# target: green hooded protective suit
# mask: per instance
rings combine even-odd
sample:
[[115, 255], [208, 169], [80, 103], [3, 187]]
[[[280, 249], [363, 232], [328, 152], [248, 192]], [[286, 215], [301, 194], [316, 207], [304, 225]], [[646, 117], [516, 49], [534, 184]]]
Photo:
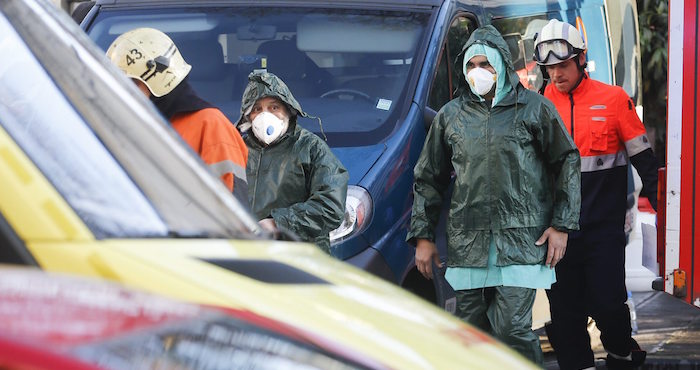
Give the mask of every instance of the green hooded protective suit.
[[236, 124], [239, 128], [247, 126], [249, 110], [260, 99], [266, 97], [275, 97], [287, 105], [291, 114], [287, 131], [276, 141], [266, 146], [251, 133], [243, 136], [249, 151], [246, 173], [249, 186], [249, 198], [252, 211], [258, 219], [272, 217], [278, 228], [290, 231], [305, 241], [312, 242], [330, 254], [329, 232], [340, 226], [344, 216], [347, 187], [349, 177], [347, 171], [322, 139], [296, 124], [297, 116], [308, 117], [283, 81], [272, 73], [250, 73], [249, 82], [242, 97], [241, 116]]
[[[554, 106], [542, 96], [523, 87], [513, 67], [507, 44], [495, 28], [488, 26], [475, 30], [463, 48], [461, 55], [474, 43], [482, 43], [499, 51], [506, 68], [498, 83], [504, 78], [509, 87], [504, 95], [492, 106], [467, 88], [461, 89], [462, 95], [447, 103], [437, 114], [430, 129], [422, 152], [414, 170], [415, 182], [411, 226], [407, 239], [411, 243], [417, 238], [433, 240], [443, 198], [449, 184], [451, 171], [455, 173], [455, 185], [451, 200], [447, 225], [448, 267], [486, 267], [490, 237], [496, 242], [497, 266], [543, 264], [548, 247], [533, 244], [549, 226], [561, 231], [577, 230], [580, 206], [580, 157], [577, 149], [564, 127]], [[457, 68], [462, 69], [459, 56]]]
[[[494, 99], [487, 100], [475, 94], [471, 86], [461, 89], [462, 95], [446, 104], [437, 114], [428, 133], [424, 147], [414, 170], [415, 180], [411, 227], [407, 237], [409, 242], [419, 239], [435, 240], [435, 230], [452, 171], [455, 177], [447, 224], [448, 271], [461, 271], [466, 276], [486, 276], [472, 286], [457, 290], [457, 316], [487, 332], [542, 366], [543, 358], [538, 337], [531, 329], [535, 289], [521, 285], [519, 281], [530, 280], [543, 269], [548, 245], [538, 246], [534, 244], [548, 227], [567, 232], [578, 229], [580, 206], [580, 157], [554, 106], [542, 96], [523, 87], [513, 67], [507, 44], [494, 27], [486, 26], [474, 31], [460, 53], [467, 58], [483, 54], [496, 72]], [[487, 285], [487, 278], [496, 274], [503, 277], [517, 268], [528, 276], [515, 276], [514, 283]], [[462, 58], [458, 56], [456, 68], [462, 70]]]

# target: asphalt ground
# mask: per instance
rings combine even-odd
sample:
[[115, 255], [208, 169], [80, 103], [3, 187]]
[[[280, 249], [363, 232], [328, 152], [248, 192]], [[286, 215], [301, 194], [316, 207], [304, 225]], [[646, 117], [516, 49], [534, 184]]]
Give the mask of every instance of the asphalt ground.
[[[634, 337], [643, 349], [647, 351], [647, 357], [642, 369], [657, 369], [700, 370], [700, 308], [690, 305], [685, 302], [666, 293], [654, 292], [634, 292], [632, 298], [635, 304], [638, 330]], [[591, 331], [592, 346], [595, 356], [597, 369], [606, 369], [605, 362], [606, 353], [599, 339], [599, 331], [594, 327]], [[545, 358], [545, 369], [559, 369], [554, 352], [549, 343], [543, 329], [537, 331], [540, 337]]]

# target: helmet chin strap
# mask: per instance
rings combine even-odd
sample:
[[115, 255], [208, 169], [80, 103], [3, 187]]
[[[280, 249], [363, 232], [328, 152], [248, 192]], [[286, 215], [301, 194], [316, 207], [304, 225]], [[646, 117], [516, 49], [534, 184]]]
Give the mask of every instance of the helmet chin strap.
[[580, 73], [579, 72], [579, 77], [577, 81], [568, 93], [570, 93], [576, 89], [580, 84], [582, 80], [587, 77], [586, 76], [585, 69], [587, 65], [587, 61], [586, 63], [585, 60], [582, 66], [579, 62], [579, 56], [582, 54], [579, 54], [574, 57], [574, 61]]
[[539, 94], [544, 95], [544, 91], [550, 80], [550, 77], [546, 70], [546, 66], [542, 65], [539, 65], [540, 69], [543, 79], [543, 83], [539, 90], [538, 91]]
[[580, 53], [574, 57], [574, 61], [578, 69], [583, 73], [585, 72], [585, 68], [587, 67], [587, 63], [585, 60], [582, 66], [579, 62], [579, 56], [582, 54]]
[[580, 84], [582, 80], [586, 77], [585, 73], [581, 72], [579, 77], [576, 83], [569, 91], [568, 93], [571, 94]]

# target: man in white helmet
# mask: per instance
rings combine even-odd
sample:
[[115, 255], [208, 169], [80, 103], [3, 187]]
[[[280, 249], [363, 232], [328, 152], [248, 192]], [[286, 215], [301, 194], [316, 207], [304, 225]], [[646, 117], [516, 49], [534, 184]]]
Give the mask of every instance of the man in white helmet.
[[608, 353], [607, 368], [633, 368], [642, 364], [646, 355], [632, 337], [625, 282], [625, 250], [626, 240], [624, 232], [627, 192], [628, 159], [634, 165], [643, 181], [642, 196], [647, 196], [656, 210], [657, 164], [643, 125], [636, 113], [634, 105], [622, 88], [590, 79], [586, 71], [586, 47], [580, 32], [573, 25], [552, 19], [536, 37], [534, 58], [549, 78], [551, 83], [544, 89], [544, 95], [553, 102], [580, 152], [581, 158], [581, 199], [580, 230], [569, 234], [567, 253], [556, 267], [557, 281], [548, 292], [552, 321], [547, 331], [561, 369], [594, 368], [594, 359], [587, 330], [587, 318], [592, 316], [601, 332], [601, 340]]
[[186, 80], [192, 67], [184, 61], [177, 47], [169, 37], [161, 31], [151, 28], [139, 28], [121, 34], [110, 46], [107, 51], [108, 58], [123, 71], [156, 106], [159, 110], [170, 122], [172, 126], [209, 167], [224, 183], [237, 199], [247, 208], [248, 204], [246, 169], [248, 150], [239, 133], [221, 111], [198, 96]]

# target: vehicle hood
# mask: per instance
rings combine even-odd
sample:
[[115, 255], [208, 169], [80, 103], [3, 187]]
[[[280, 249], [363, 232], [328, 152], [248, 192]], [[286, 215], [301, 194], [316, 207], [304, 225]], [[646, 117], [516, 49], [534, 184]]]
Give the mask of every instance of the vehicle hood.
[[287, 323], [291, 323], [313, 333], [329, 335], [353, 350], [377, 360], [389, 368], [404, 369], [448, 368], [457, 364], [469, 364], [468, 368], [531, 368], [530, 364], [505, 346], [438, 308], [391, 284], [326, 255], [310, 244], [262, 241], [188, 240], [111, 240], [87, 257], [102, 275], [121, 282], [177, 298], [202, 303], [248, 310]]
[[383, 142], [374, 145], [358, 147], [333, 147], [331, 150], [346, 168], [349, 174], [349, 184], [353, 185], [357, 185], [377, 161], [385, 150], [386, 148]]

